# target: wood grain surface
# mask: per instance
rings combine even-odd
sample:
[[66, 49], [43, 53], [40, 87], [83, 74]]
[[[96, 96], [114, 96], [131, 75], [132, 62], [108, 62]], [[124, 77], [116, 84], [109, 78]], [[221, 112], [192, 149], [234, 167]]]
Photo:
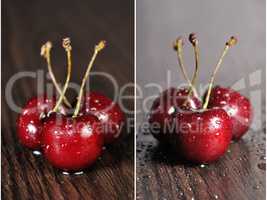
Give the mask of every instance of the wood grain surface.
[[[80, 175], [65, 175], [51, 166], [42, 156], [36, 156], [29, 150], [20, 145], [16, 136], [16, 119], [18, 114], [9, 108], [5, 95], [5, 88], [8, 81], [16, 73], [25, 71], [34, 72], [41, 69], [46, 70], [46, 64], [40, 56], [40, 46], [49, 39], [55, 44], [52, 53], [52, 59], [56, 76], [61, 83], [65, 80], [66, 62], [64, 52], [61, 47], [61, 39], [67, 36], [71, 38], [73, 50], [73, 66], [72, 82], [79, 84], [84, 72], [95, 44], [101, 39], [105, 39], [109, 45], [98, 58], [93, 71], [106, 72], [111, 75], [117, 80], [119, 87], [134, 80], [134, 60], [133, 56], [134, 50], [134, 14], [133, 1], [125, 1], [121, 0], [109, 1], [31, 1], [24, 2], [16, 0], [4, 0], [2, 6], [2, 102], [2, 132], [1, 136], [2, 142], [2, 199], [98, 199], [133, 199], [134, 191], [134, 127], [128, 132], [124, 129], [123, 136], [119, 142], [106, 148], [102, 156], [95, 165], [86, 170]], [[12, 91], [15, 103], [20, 106], [24, 105], [27, 100], [37, 94], [36, 80], [31, 78], [25, 78], [17, 81]], [[100, 91], [108, 96], [112, 97], [113, 93], [112, 84], [102, 78], [92, 77], [90, 87], [94, 90]], [[122, 103], [130, 110], [134, 110], [134, 101], [130, 99]], [[69, 91], [67, 96], [74, 101], [75, 92]], [[133, 95], [133, 89], [129, 89], [126, 94]], [[126, 118], [133, 118], [133, 114], [128, 114]], [[45, 79], [50, 83], [52, 81]]]

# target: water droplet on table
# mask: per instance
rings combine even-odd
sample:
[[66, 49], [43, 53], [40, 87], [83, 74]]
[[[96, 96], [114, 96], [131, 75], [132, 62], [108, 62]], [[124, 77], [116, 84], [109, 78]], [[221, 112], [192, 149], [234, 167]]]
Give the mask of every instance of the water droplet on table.
[[266, 169], [266, 163], [260, 163], [256, 166], [258, 166], [258, 168], [265, 171]]
[[203, 164], [201, 164], [200, 167], [203, 168], [206, 166]]
[[266, 160], [266, 156], [261, 156], [260, 159], [262, 160]]
[[62, 174], [65, 175], [69, 175], [69, 172], [63, 171]]
[[74, 175], [81, 175], [85, 172], [82, 171], [78, 171], [80, 172], [75, 172]]
[[253, 188], [257, 190], [258, 189], [261, 187], [258, 185], [254, 186]]
[[41, 151], [35, 150], [31, 152], [34, 154], [32, 155], [38, 156], [42, 155]]

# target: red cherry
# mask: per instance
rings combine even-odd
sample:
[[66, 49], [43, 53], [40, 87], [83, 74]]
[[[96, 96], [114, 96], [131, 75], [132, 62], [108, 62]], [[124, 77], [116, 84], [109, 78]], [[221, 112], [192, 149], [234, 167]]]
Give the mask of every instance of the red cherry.
[[[42, 119], [46, 117], [49, 112], [53, 109], [56, 103], [56, 97], [48, 98], [44, 95], [42, 96], [36, 97], [31, 98], [23, 109], [21, 114], [19, 114], [16, 124], [17, 126], [17, 134], [20, 141], [23, 145], [29, 148], [34, 149], [39, 149], [41, 144], [42, 124]], [[60, 109], [62, 113], [65, 113], [65, 109], [66, 108], [62, 107]]]
[[43, 133], [42, 137], [43, 149], [44, 155], [49, 162], [54, 166], [60, 169], [68, 171], [74, 171], [81, 170], [93, 164], [101, 154], [103, 145], [103, 138], [102, 131], [99, 120], [95, 116], [86, 114], [75, 118], [65, 116], [65, 115], [53, 113], [44, 121]]
[[[168, 134], [168, 140], [175, 149], [189, 161], [197, 163], [208, 163], [216, 160], [225, 153], [230, 143], [232, 136], [232, 123], [230, 117], [224, 109], [218, 108], [207, 109], [210, 97], [211, 91], [215, 76], [221, 65], [224, 57], [230, 48], [236, 44], [238, 40], [234, 37], [231, 37], [226, 43], [222, 53], [211, 76], [211, 77], [207, 94], [201, 110], [195, 110], [191, 109], [187, 110], [180, 109], [180, 112], [175, 113], [176, 116], [171, 120], [175, 127], [174, 134]], [[185, 72], [183, 65], [182, 54], [182, 39], [177, 39], [176, 46], [179, 62], [184, 72]], [[193, 37], [189, 37], [189, 39], [192, 43], [194, 47], [196, 58], [196, 66], [198, 66], [198, 50], [197, 46], [198, 42], [193, 33]], [[190, 79], [186, 78], [192, 91], [194, 88], [194, 84], [190, 83]], [[195, 78], [194, 77], [192, 81], [193, 83]]]
[[225, 88], [218, 86], [217, 86], [212, 89], [210, 99], [208, 106], [209, 108], [218, 107], [222, 108], [227, 112], [231, 119], [233, 126], [233, 139], [239, 140], [248, 130], [251, 124], [253, 116], [253, 112], [251, 103], [250, 102], [247, 98], [243, 96], [239, 93], [229, 88]]
[[[189, 89], [184, 88], [178, 89], [172, 87], [162, 92], [159, 97], [155, 99], [153, 103], [151, 108], [151, 112], [149, 118], [149, 122], [151, 126], [151, 132], [155, 138], [156, 138], [160, 141], [166, 141], [172, 125], [172, 120], [175, 115], [179, 112], [184, 111], [193, 110], [201, 108], [202, 104], [200, 100], [196, 97], [194, 96], [188, 99]], [[185, 102], [187, 101], [188, 103]]]
[[216, 160], [225, 153], [230, 143], [232, 135], [232, 124], [230, 118], [226, 112], [222, 109], [218, 108], [219, 109], [210, 109], [202, 111], [186, 112], [182, 113], [178, 113], [175, 120], [176, 124], [176, 134], [172, 135], [172, 139], [171, 140], [174, 147], [177, 150], [188, 160], [192, 162], [199, 163], [208, 163]]
[[[229, 49], [237, 43], [237, 39], [235, 37], [231, 37], [226, 43], [223, 51], [220, 57], [212, 74], [210, 79], [209, 86], [206, 97], [201, 110], [194, 110], [187, 112], [178, 112], [174, 121], [176, 127], [175, 134], [169, 135], [169, 140], [176, 150], [181, 154], [188, 160], [192, 162], [199, 163], [208, 163], [216, 160], [224, 154], [228, 147], [230, 143], [232, 136], [232, 123], [230, 117], [225, 110], [221, 108], [217, 108], [207, 109], [209, 103], [211, 91], [215, 76], [219, 69], [222, 63], [223, 58], [227, 53]], [[178, 49], [178, 53], [181, 52], [181, 42], [182, 41], [178, 40], [177, 45]], [[191, 40], [196, 48], [197, 42], [198, 43], [195, 37], [191, 37]], [[197, 47], [194, 52], [197, 53]], [[181, 53], [177, 55], [181, 57]]]
[[[56, 97], [54, 95], [50, 100], [45, 94], [39, 97], [35, 97], [28, 101], [22, 112], [18, 117], [17, 122], [17, 132], [19, 139], [23, 145], [32, 149], [39, 149], [41, 144], [41, 139], [43, 124], [43, 119], [47, 117], [47, 114], [53, 110], [60, 112], [65, 113], [64, 107], [59, 104], [57, 105]], [[58, 89], [58, 85], [54, 78], [54, 75], [52, 69], [50, 58], [50, 51], [52, 47], [52, 42], [48, 42], [41, 47], [41, 56], [46, 58], [50, 75], [52, 78], [54, 84]], [[65, 94], [65, 92], [69, 81], [71, 71], [70, 54], [68, 57], [68, 73], [65, 85], [63, 90]], [[69, 54], [71, 49], [70, 46], [70, 42], [67, 38], [63, 40], [63, 46]], [[67, 99], [62, 95], [59, 99], [60, 104], [65, 98], [67, 103]], [[61, 94], [61, 90], [59, 93]]]
[[81, 109], [80, 114], [92, 114], [96, 116], [100, 121], [103, 127], [104, 141], [105, 144], [109, 144], [114, 142], [120, 135], [123, 123], [124, 123], [125, 119], [124, 115], [118, 104], [114, 102], [109, 98], [99, 93], [95, 92], [86, 93], [84, 97], [84, 103]]
[[194, 49], [195, 59], [195, 70], [193, 76], [192, 81], [190, 80], [185, 67], [182, 54], [183, 48], [183, 41], [182, 37], [178, 37], [174, 44], [174, 49], [177, 53], [178, 62], [182, 73], [185, 80], [188, 82], [189, 88], [182, 88], [178, 89], [174, 88], [170, 88], [161, 93], [157, 99], [153, 102], [149, 118], [150, 128], [151, 132], [155, 138], [161, 141], [167, 142], [169, 133], [173, 132], [173, 116], [179, 112], [184, 112], [190, 110], [197, 109], [201, 108], [202, 104], [198, 97], [195, 87], [199, 69], [199, 58], [198, 41], [196, 35], [192, 32], [189, 37], [189, 40], [192, 45]]
[[[78, 98], [74, 112], [71, 117], [56, 113], [51, 114], [48, 118], [44, 120], [42, 139], [44, 155], [52, 165], [60, 169], [68, 171], [75, 171], [83, 169], [94, 163], [101, 154], [103, 145], [103, 129], [100, 122], [97, 117], [91, 114], [81, 114], [80, 110], [84, 87], [86, 80], [89, 75], [90, 70], [97, 55], [105, 46], [105, 41], [101, 41], [95, 47], [94, 53], [90, 61], [83, 79], [79, 93]], [[70, 52], [71, 50], [70, 41], [67, 37], [63, 42], [63, 46], [67, 51], [69, 67], [67, 80], [65, 83], [64, 88], [57, 103], [58, 106], [62, 103], [70, 78], [71, 65]], [[57, 110], [57, 105], [56, 107], [52, 110]]]

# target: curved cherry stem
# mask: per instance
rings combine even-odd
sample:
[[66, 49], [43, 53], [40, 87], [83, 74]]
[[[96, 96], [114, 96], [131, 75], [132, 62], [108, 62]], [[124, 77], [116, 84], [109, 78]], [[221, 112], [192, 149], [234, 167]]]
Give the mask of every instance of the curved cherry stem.
[[[199, 71], [199, 51], [198, 40], [195, 34], [193, 33], [192, 32], [189, 36], [189, 40], [192, 45], [194, 50], [195, 60], [195, 68], [192, 80], [191, 82], [193, 87], [195, 88], [196, 87], [196, 83]], [[189, 95], [190, 97], [193, 91], [191, 87], [189, 93], [188, 97]]]
[[195, 88], [192, 84], [191, 80], [190, 80], [185, 67], [183, 59], [183, 42], [182, 37], [178, 37], [175, 43], [174, 48], [176, 50], [179, 64], [180, 68], [182, 72], [183, 76], [188, 83], [190, 87], [191, 90], [193, 91], [194, 95], [198, 97], [198, 95]]
[[[186, 105], [190, 99], [190, 96], [191, 98], [193, 92], [193, 88], [196, 88], [196, 83], [199, 72], [199, 51], [198, 40], [195, 33], [191, 33], [188, 38], [193, 47], [194, 51], [195, 61], [195, 68], [193, 76], [192, 81], [191, 80], [192, 87], [190, 87], [189, 94], [188, 92], [187, 98], [183, 105]], [[196, 96], [197, 98], [199, 97], [197, 96]]]
[[68, 65], [67, 70], [67, 77], [61, 94], [53, 110], [53, 112], [57, 112], [57, 111], [63, 100], [65, 96], [66, 90], [67, 90], [71, 75], [72, 62], [71, 61], [71, 52], [72, 48], [70, 43], [70, 39], [68, 38], [64, 38], [62, 44], [62, 45], [65, 50], [67, 54], [67, 61]]
[[104, 41], [100, 41], [95, 47], [93, 56], [92, 57], [89, 63], [85, 74], [83, 78], [79, 93], [78, 98], [75, 109], [74, 113], [72, 117], [74, 118], [77, 117], [78, 113], [79, 113], [81, 104], [82, 98], [83, 93], [85, 84], [90, 72], [95, 60], [97, 55], [101, 50], [105, 48], [106, 44], [106, 42]]
[[232, 36], [226, 43], [224, 49], [220, 58], [213, 72], [210, 80], [208, 89], [207, 94], [205, 100], [205, 102], [203, 106], [203, 109], [206, 109], [208, 106], [209, 101], [211, 93], [211, 90], [214, 82], [215, 76], [219, 69], [222, 63], [223, 59], [227, 53], [230, 48], [230, 47], [234, 46], [237, 42], [237, 39], [236, 38]]
[[[45, 43], [41, 48], [41, 56], [42, 56], [46, 59], [48, 71], [52, 81], [56, 89], [60, 96], [62, 95], [62, 91], [56, 79], [52, 69], [51, 60], [50, 51], [51, 53], [52, 43], [49, 41]], [[70, 108], [72, 108], [71, 104], [70, 103], [64, 95], [63, 99], [64, 103]]]

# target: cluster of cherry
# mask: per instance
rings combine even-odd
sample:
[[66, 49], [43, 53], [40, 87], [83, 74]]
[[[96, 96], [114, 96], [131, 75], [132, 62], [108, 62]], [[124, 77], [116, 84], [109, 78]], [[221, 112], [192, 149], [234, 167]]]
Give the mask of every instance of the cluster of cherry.
[[84, 93], [84, 88], [95, 59], [97, 55], [106, 45], [105, 41], [100, 42], [95, 46], [94, 53], [90, 61], [83, 79], [75, 107], [73, 114], [69, 114], [73, 106], [69, 102], [65, 96], [69, 83], [72, 69], [71, 54], [72, 49], [69, 38], [65, 38], [62, 43], [67, 55], [68, 70], [66, 80], [62, 91], [56, 80], [52, 70], [50, 55], [50, 51], [52, 47], [52, 42], [47, 42], [41, 49], [41, 54], [46, 60], [51, 78], [59, 94], [58, 100], [54, 94], [49, 96], [45, 94], [32, 98], [27, 102], [17, 120], [17, 134], [20, 141], [24, 146], [34, 150], [42, 150], [45, 158], [55, 167], [66, 171], [76, 171], [81, 170], [93, 164], [102, 153], [103, 145], [114, 143], [120, 134], [120, 131], [125, 119], [124, 115], [119, 106], [107, 97], [96, 92], [88, 92]]
[[161, 142], [167, 143], [175, 149], [177, 153], [189, 161], [197, 163], [208, 163], [216, 160], [225, 153], [232, 139], [239, 140], [248, 130], [251, 124], [253, 115], [251, 103], [248, 99], [232, 89], [219, 86], [213, 87], [214, 77], [221, 65], [223, 58], [229, 49], [237, 43], [237, 39], [233, 36], [226, 42], [224, 50], [212, 74], [207, 91], [203, 96], [203, 101], [199, 97], [195, 88], [196, 81], [199, 69], [199, 53], [198, 40], [195, 34], [193, 33], [189, 35], [189, 42], [193, 45], [195, 57], [195, 71], [193, 75], [192, 82], [188, 77], [184, 64], [182, 53], [183, 41], [181, 37], [176, 40], [174, 48], [177, 53], [179, 63], [184, 77], [188, 83], [189, 87], [185, 88], [169, 88], [159, 95], [153, 103], [149, 117], [150, 127], [153, 136]]

